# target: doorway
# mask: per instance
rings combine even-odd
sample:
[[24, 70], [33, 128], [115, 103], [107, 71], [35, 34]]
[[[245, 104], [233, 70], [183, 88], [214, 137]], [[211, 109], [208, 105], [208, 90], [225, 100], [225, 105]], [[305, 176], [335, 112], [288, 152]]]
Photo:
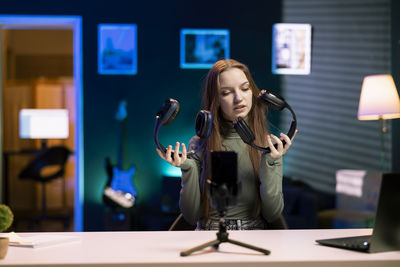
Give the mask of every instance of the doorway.
[[[22, 187], [16, 185], [15, 175], [6, 171], [9, 177], [5, 177], [5, 156], [7, 164], [12, 162], [7, 151], [19, 151], [23, 148], [30, 148], [40, 146], [37, 140], [22, 140], [18, 138], [18, 108], [64, 108], [68, 110], [70, 115], [70, 127], [68, 140], [49, 140], [49, 145], [61, 144], [69, 147], [73, 154], [68, 163], [67, 176], [64, 182], [66, 195], [63, 200], [56, 198], [61, 189], [59, 182], [53, 184], [51, 189], [46, 190], [46, 195], [50, 194], [49, 204], [56, 206], [62, 204], [72, 208], [74, 231], [82, 231], [83, 227], [82, 213], [83, 201], [83, 162], [82, 69], [81, 17], [73, 16], [44, 16], [0, 15], [0, 76], [0, 94], [1, 112], [0, 121], [2, 126], [1, 131], [0, 156], [3, 163], [2, 169], [1, 198], [7, 202], [13, 200], [9, 195], [14, 196], [14, 205], [24, 205], [15, 194], [23, 194], [26, 202], [36, 193], [31, 191], [24, 192]], [[23, 159], [14, 159], [14, 168], [18, 170], [18, 164], [24, 164]], [[54, 46], [49, 46], [50, 42]]]

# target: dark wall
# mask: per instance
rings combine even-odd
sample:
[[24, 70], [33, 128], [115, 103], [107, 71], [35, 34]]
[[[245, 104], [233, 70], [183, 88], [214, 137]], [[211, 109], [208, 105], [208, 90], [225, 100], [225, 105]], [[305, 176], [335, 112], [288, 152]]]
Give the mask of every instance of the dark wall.
[[[201, 86], [207, 70], [183, 70], [179, 68], [179, 32], [181, 28], [225, 28], [230, 30], [231, 46], [231, 57], [247, 64], [250, 68], [259, 87], [271, 89], [279, 93], [278, 78], [271, 75], [270, 67], [271, 35], [272, 24], [280, 21], [281, 8], [280, 1], [181, 1], [97, 1], [92, 4], [82, 1], [17, 1], [4, 1], [0, 9], [0, 14], [75, 15], [82, 16], [83, 56], [84, 163], [84, 230], [102, 230], [104, 223], [104, 208], [101, 197], [106, 178], [103, 161], [109, 155], [114, 163], [117, 156], [118, 122], [114, 120], [114, 114], [120, 100], [126, 99], [128, 103], [127, 129], [124, 149], [125, 163], [126, 167], [132, 164], [136, 167], [134, 181], [138, 191], [139, 200], [143, 203], [150, 202], [154, 195], [159, 194], [161, 178], [168, 166], [157, 155], [152, 137], [155, 113], [165, 99], [171, 97], [177, 99], [181, 104], [181, 111], [175, 122], [167, 129], [163, 129], [162, 144], [172, 144], [177, 141], [187, 143], [194, 133], [194, 119], [200, 107]], [[133, 76], [97, 75], [97, 27], [98, 23], [135, 23], [138, 27], [138, 74]]]
[[[362, 84], [364, 76], [391, 72], [391, 0], [369, 0], [367, 4], [364, 0], [327, 0], [323, 1], [305, 0], [283, 0], [283, 21], [294, 23], [310, 23], [312, 27], [312, 40], [311, 71], [310, 75], [282, 75], [281, 88], [283, 95], [292, 105], [297, 114], [299, 132], [292, 148], [284, 158], [285, 174], [306, 183], [316, 189], [332, 193], [336, 192], [336, 172], [341, 169], [350, 169], [376, 171], [382, 170], [381, 142], [371, 142], [380, 136], [381, 124], [378, 120], [372, 121], [358, 121], [357, 114]], [[393, 149], [388, 148], [391, 142], [391, 133], [383, 135], [387, 159], [391, 159]], [[282, 121], [288, 121], [288, 115], [283, 115]], [[384, 162], [387, 167], [391, 162]]]

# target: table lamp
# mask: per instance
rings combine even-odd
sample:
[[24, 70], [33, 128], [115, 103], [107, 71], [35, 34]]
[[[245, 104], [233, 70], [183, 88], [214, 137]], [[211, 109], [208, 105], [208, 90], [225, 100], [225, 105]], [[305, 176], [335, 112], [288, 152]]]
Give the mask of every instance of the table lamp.
[[19, 113], [19, 134], [20, 138], [27, 139], [40, 139], [42, 144], [42, 149], [46, 147], [47, 139], [64, 139], [68, 138], [69, 134], [69, 127], [68, 110], [64, 109], [21, 109]]
[[382, 171], [385, 172], [385, 162], [384, 135], [387, 131], [386, 126], [386, 120], [391, 119], [400, 118], [400, 105], [399, 96], [392, 76], [388, 74], [382, 75], [373, 75], [364, 77], [360, 98], [358, 112], [358, 120], [380, 120], [382, 124], [381, 139], [382, 167]]

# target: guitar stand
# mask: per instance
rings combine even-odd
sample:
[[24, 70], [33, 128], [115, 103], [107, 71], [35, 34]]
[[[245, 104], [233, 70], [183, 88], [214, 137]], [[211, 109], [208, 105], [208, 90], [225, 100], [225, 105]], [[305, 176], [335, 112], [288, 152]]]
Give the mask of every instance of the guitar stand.
[[185, 250], [180, 253], [180, 256], [188, 256], [194, 252], [199, 251], [207, 247], [213, 246], [217, 251], [218, 249], [220, 244], [226, 242], [241, 246], [246, 248], [255, 250], [262, 253], [266, 255], [267, 255], [271, 254], [269, 250], [264, 249], [244, 243], [235, 240], [229, 239], [224, 218], [221, 217], [219, 221], [219, 230], [217, 234], [217, 239], [205, 243], [195, 247]]

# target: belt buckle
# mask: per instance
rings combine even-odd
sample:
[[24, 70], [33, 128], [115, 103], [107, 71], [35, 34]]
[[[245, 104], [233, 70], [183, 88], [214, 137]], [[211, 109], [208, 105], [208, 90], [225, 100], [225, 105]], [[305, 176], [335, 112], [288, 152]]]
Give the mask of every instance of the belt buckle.
[[237, 229], [240, 230], [242, 230], [242, 222], [239, 218], [238, 220], [236, 220], [237, 225]]

